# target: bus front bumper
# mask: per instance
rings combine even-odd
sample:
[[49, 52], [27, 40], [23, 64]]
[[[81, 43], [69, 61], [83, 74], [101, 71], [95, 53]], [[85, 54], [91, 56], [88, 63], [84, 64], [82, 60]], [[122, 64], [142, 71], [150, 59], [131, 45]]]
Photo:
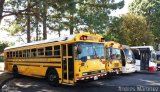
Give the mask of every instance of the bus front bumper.
[[102, 73], [104, 74], [91, 75], [86, 76], [77, 78], [76, 80], [79, 81], [88, 80], [93, 79], [94, 80], [98, 80], [99, 78], [107, 76], [107, 73]]

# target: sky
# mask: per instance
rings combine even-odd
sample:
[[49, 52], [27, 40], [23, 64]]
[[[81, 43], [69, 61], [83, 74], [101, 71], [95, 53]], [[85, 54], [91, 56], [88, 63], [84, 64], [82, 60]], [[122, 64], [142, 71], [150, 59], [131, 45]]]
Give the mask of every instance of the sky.
[[[9, 33], [3, 31], [1, 32], [0, 33], [0, 41], [6, 41], [11, 42], [15, 42], [15, 44], [25, 44], [22, 42], [17, 42], [18, 38], [9, 36]], [[125, 4], [123, 8], [121, 9], [115, 10], [117, 11], [112, 11], [111, 15], [115, 16], [119, 16], [123, 14], [126, 14], [128, 11], [128, 5], [134, 0], [125, 0]], [[3, 19], [0, 25], [0, 31], [2, 27], [3, 26], [7, 25], [4, 21]], [[69, 35], [69, 33], [63, 32], [62, 31], [62, 36], [67, 35]], [[53, 35], [48, 35], [48, 39], [51, 39], [52, 38], [53, 40]], [[57, 33], [54, 37], [58, 37], [58, 35]], [[117, 2], [121, 0], [115, 0]]]

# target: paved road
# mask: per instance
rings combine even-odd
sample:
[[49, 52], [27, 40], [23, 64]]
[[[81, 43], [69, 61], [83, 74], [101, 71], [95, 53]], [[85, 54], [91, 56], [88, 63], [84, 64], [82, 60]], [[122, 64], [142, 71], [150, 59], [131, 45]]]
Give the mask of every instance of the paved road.
[[[149, 91], [156, 92], [160, 92], [160, 72], [156, 72], [158, 73], [140, 73], [126, 74], [115, 76], [113, 76], [107, 79], [101, 79], [96, 81], [88, 82], [81, 83], [75, 86], [68, 86], [62, 85], [58, 87], [53, 87], [49, 86], [45, 80], [43, 79], [34, 78], [30, 77], [24, 77], [16, 79], [14, 79], [4, 84], [12, 89], [17, 90], [21, 92], [98, 92], [123, 91], [146, 91], [151, 92]], [[3, 87], [5, 87], [4, 85]]]

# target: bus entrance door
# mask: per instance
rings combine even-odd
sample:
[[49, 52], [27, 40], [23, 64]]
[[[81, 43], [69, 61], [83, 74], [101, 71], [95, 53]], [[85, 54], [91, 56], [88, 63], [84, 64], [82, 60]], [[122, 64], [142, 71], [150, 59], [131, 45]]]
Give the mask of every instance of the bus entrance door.
[[149, 52], [150, 53], [148, 49], [140, 49], [141, 55], [140, 54], [141, 58], [141, 70], [148, 70], [149, 64], [149, 60], [150, 56]]
[[62, 63], [62, 78], [63, 76], [62, 80], [64, 84], [72, 84], [70, 85], [74, 84], [74, 64], [73, 60], [74, 62], [73, 57], [73, 48], [72, 44], [64, 44], [66, 45], [62, 45], [62, 51], [63, 49], [62, 54], [62, 60], [63, 58]]

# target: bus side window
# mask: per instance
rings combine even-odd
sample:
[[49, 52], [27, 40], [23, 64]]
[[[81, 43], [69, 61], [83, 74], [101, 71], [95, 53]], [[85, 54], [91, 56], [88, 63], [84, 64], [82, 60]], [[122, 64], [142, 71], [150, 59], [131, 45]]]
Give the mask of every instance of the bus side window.
[[44, 48], [39, 48], [38, 51], [38, 56], [44, 56]]
[[12, 52], [8, 52], [10, 53], [10, 58], [12, 58]]
[[16, 51], [16, 57], [19, 57], [19, 53], [20, 52]]
[[54, 46], [54, 55], [55, 57], [59, 57], [60, 55], [60, 45], [56, 45], [58, 46]]
[[14, 58], [16, 54], [15, 53], [14, 51], [13, 53], [13, 58]]
[[36, 55], [36, 49], [31, 49], [31, 57], [35, 57]]
[[48, 47], [46, 47], [45, 50], [45, 55], [48, 56], [52, 56], [52, 46]]
[[23, 57], [26, 57], [26, 50], [23, 50]]
[[22, 51], [19, 51], [19, 57], [22, 57]]
[[31, 56], [30, 52], [30, 49], [27, 49], [26, 54], [27, 57], [31, 57], [30, 54]]
[[7, 52], [7, 58], [10, 58], [10, 52]]

